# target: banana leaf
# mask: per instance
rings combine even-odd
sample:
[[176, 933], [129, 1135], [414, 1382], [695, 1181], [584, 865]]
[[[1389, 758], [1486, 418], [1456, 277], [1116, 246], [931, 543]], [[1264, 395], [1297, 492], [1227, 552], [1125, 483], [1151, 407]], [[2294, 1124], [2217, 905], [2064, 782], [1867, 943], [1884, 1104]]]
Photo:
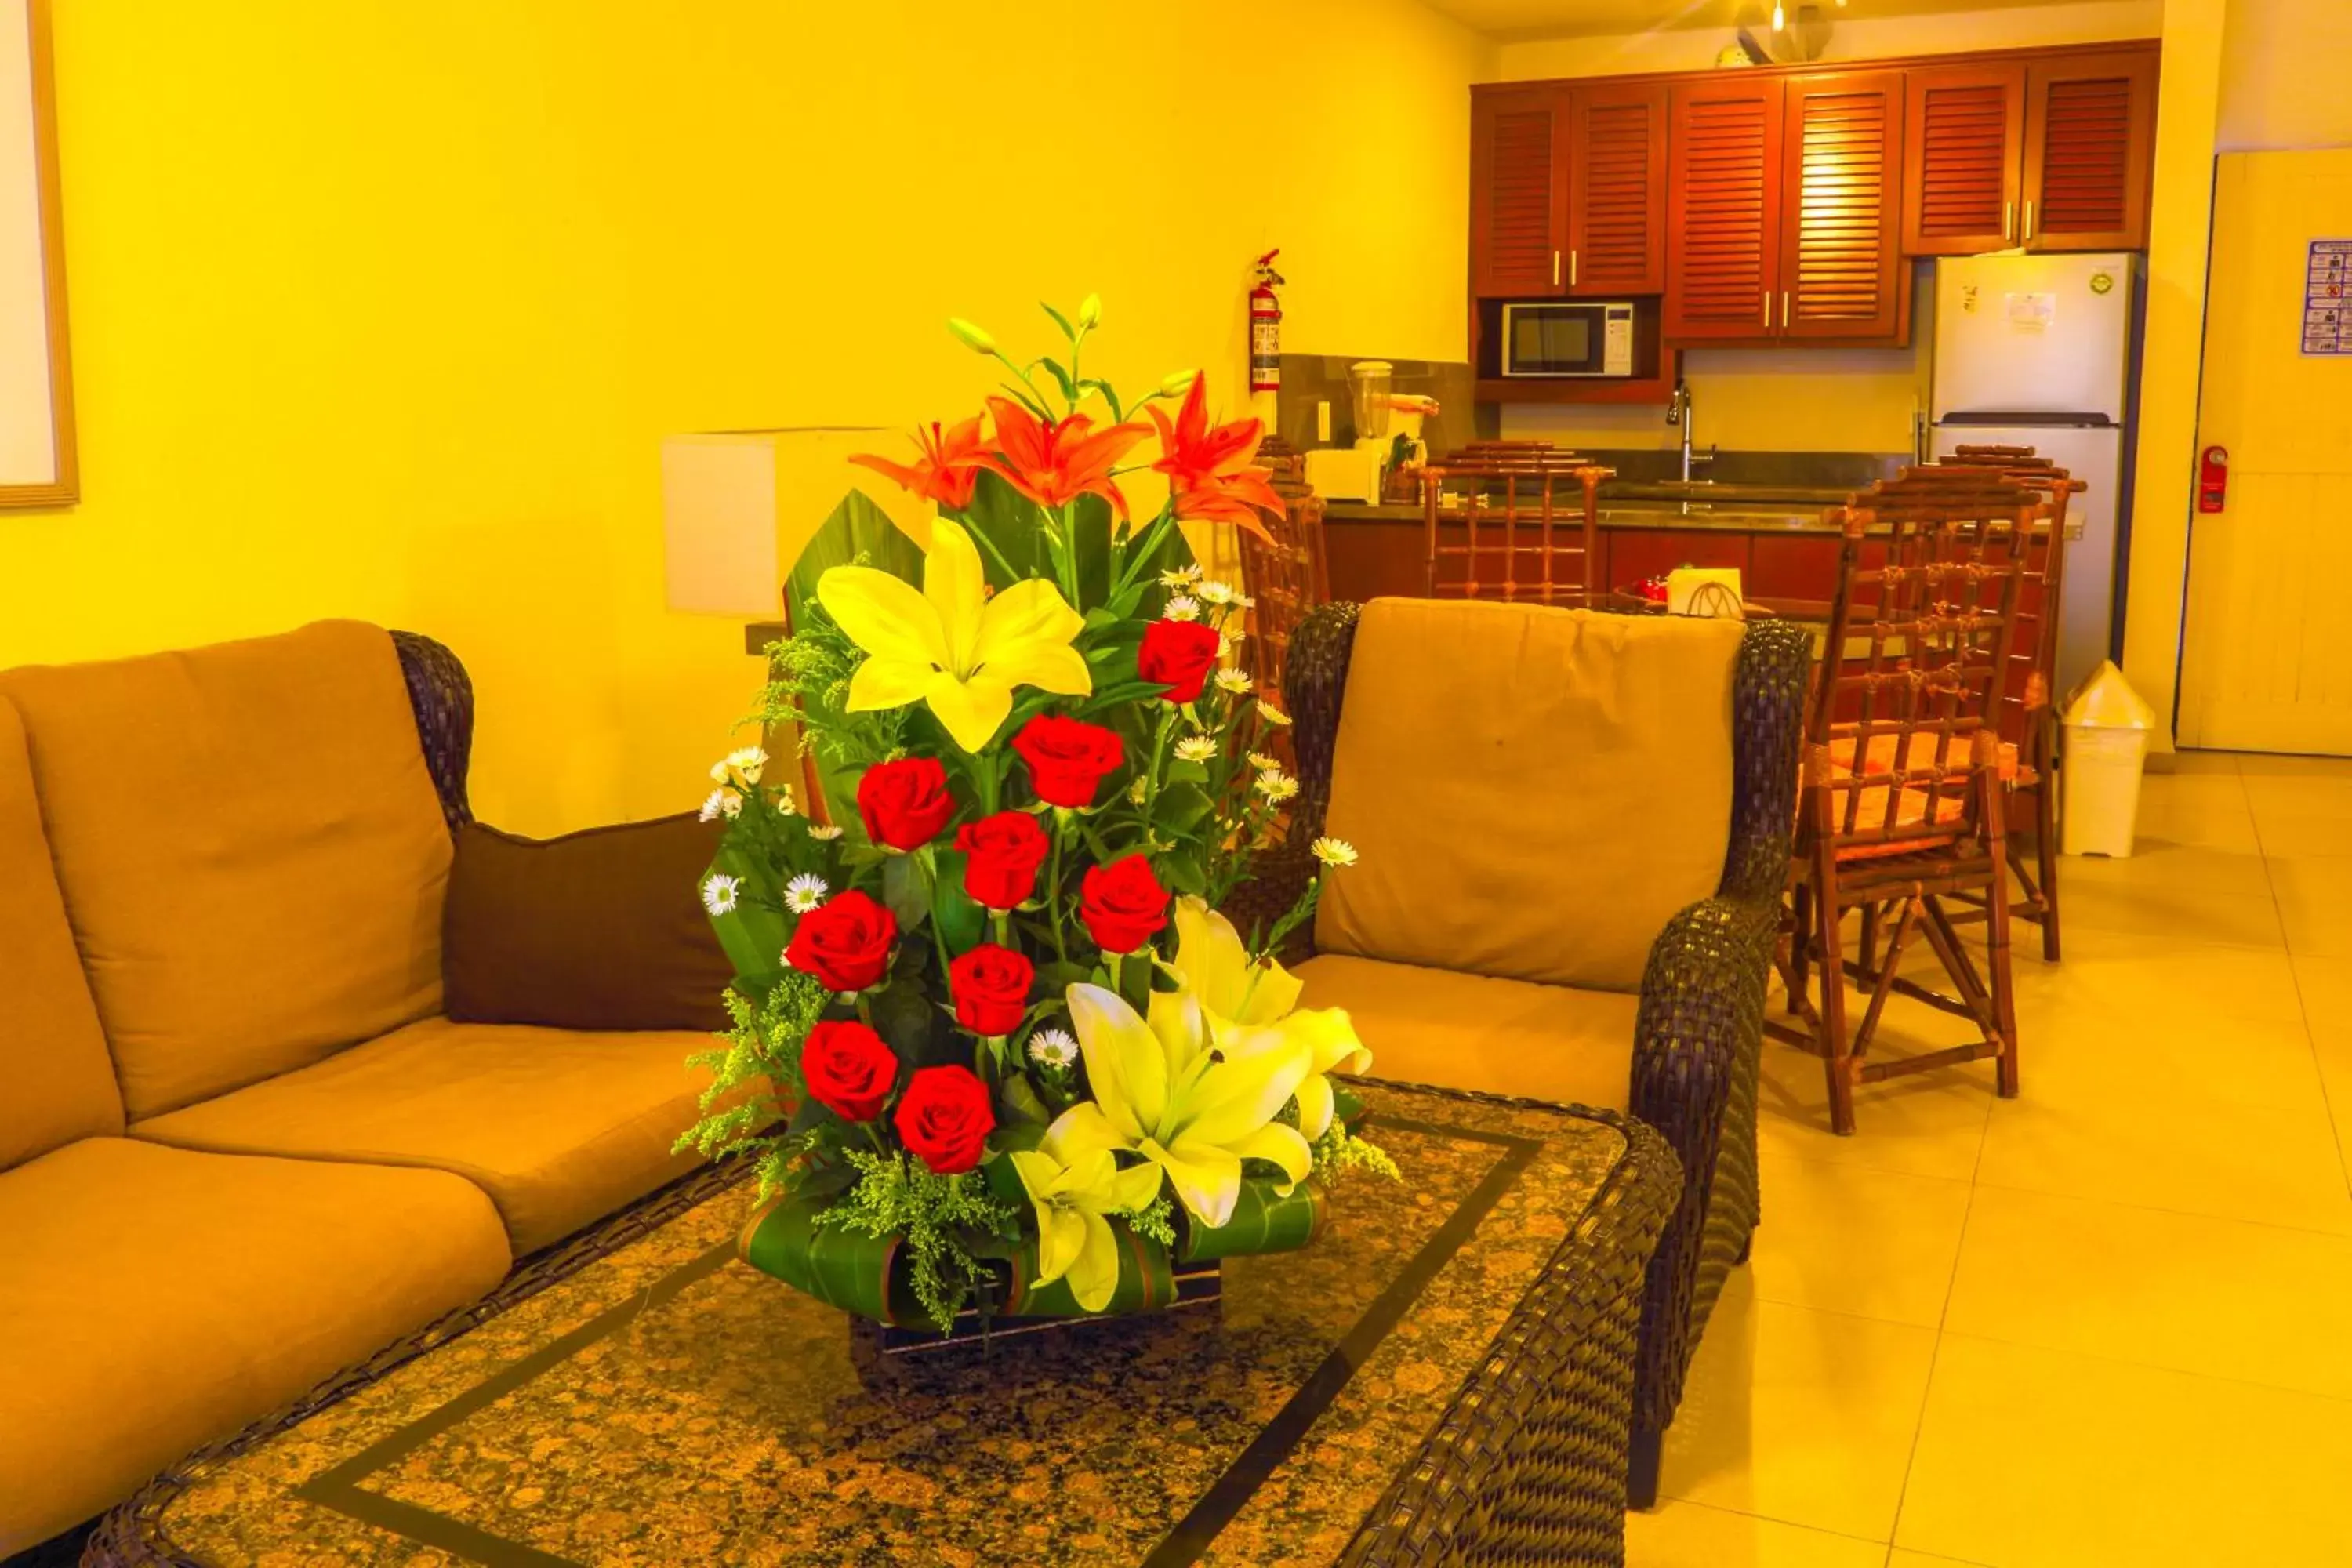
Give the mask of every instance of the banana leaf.
[[761, 862], [732, 843], [722, 844], [709, 870], [736, 877], [746, 889], [755, 889], [763, 896], [759, 900], [740, 897], [729, 913], [710, 917], [712, 926], [738, 976], [747, 982], [774, 974], [781, 968], [782, 952], [790, 937], [790, 919], [776, 900], [777, 890], [769, 885], [773, 879]]
[[1037, 1271], [1037, 1243], [1034, 1237], [1025, 1237], [1013, 1258], [1011, 1281], [1000, 1310], [1004, 1316], [1072, 1318], [1164, 1310], [1175, 1302], [1175, 1292], [1171, 1258], [1166, 1248], [1114, 1220], [1111, 1228], [1118, 1245], [1119, 1276], [1111, 1300], [1099, 1315], [1079, 1307], [1065, 1277], [1041, 1287], [1031, 1283]]
[[1326, 1205], [1321, 1188], [1302, 1182], [1286, 1197], [1276, 1194], [1276, 1183], [1244, 1178], [1231, 1218], [1223, 1226], [1211, 1227], [1189, 1222], [1179, 1245], [1181, 1262], [1193, 1263], [1231, 1257], [1297, 1250], [1307, 1247], [1321, 1228]]
[[829, 1305], [897, 1328], [925, 1321], [899, 1276], [899, 1237], [875, 1238], [837, 1227], [818, 1228], [814, 1222], [824, 1203], [796, 1194], [777, 1197], [757, 1210], [741, 1233], [738, 1252], [744, 1262]]

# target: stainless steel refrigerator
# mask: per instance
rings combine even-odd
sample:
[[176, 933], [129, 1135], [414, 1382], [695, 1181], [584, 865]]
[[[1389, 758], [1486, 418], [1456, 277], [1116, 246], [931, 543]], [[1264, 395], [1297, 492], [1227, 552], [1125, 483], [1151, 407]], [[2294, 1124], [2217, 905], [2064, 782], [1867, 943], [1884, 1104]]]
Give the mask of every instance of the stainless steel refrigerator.
[[2131, 445], [2128, 416], [2138, 258], [2131, 254], [1993, 255], [1937, 261], [1930, 408], [1930, 455], [1948, 453], [1960, 443], [2029, 445], [2089, 486], [2070, 502], [2054, 698], [2062, 697], [2110, 654], [2114, 633], [2119, 553], [2118, 522]]

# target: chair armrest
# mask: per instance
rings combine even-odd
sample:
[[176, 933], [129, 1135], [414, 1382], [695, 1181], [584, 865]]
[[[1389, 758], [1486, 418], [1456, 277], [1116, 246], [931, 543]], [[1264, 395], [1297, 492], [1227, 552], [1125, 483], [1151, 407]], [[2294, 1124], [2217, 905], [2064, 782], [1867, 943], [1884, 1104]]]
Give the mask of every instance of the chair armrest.
[[1734, 795], [1730, 833], [1719, 891], [1737, 898], [1777, 900], [1787, 875], [1790, 844], [1797, 810], [1797, 789], [1807, 687], [1812, 655], [1811, 634], [1790, 621], [1748, 622], [1738, 653], [1733, 692]]
[[397, 655], [424, 755], [448, 826], [453, 835], [472, 821], [467, 784], [474, 719], [474, 695], [469, 678], [457, 655], [444, 645], [422, 634], [395, 630], [389, 632]]

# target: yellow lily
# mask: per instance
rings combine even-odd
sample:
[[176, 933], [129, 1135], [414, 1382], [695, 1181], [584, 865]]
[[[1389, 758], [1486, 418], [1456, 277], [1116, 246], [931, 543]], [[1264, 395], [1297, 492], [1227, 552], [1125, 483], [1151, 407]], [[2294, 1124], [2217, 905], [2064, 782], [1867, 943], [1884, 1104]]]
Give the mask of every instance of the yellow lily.
[[850, 680], [848, 711], [883, 710], [925, 700], [958, 745], [974, 753], [986, 744], [1010, 711], [1013, 688], [1026, 684], [1064, 696], [1091, 693], [1091, 672], [1072, 643], [1085, 623], [1051, 582], [1032, 578], [989, 596], [980, 554], [963, 527], [942, 517], [934, 523], [920, 591], [888, 573], [867, 567], [840, 566], [826, 571], [818, 582], [817, 597], [845, 633], [867, 655]]
[[1273, 1121], [1310, 1069], [1307, 1052], [1269, 1047], [1246, 1058], [1221, 1058], [1211, 1047], [1198, 1000], [1184, 993], [1158, 993], [1151, 998], [1148, 1020], [1112, 991], [1088, 984], [1072, 984], [1066, 996], [1095, 1098], [1092, 1108], [1118, 1146], [1135, 1149], [1166, 1172], [1181, 1203], [1202, 1224], [1216, 1227], [1229, 1222], [1238, 1197], [1243, 1158], [1271, 1161], [1286, 1173], [1286, 1194], [1312, 1167], [1311, 1149], [1297, 1129]]
[[1234, 925], [1196, 896], [1179, 900], [1173, 916], [1179, 944], [1171, 967], [1185, 990], [1198, 1002], [1214, 1047], [1230, 1060], [1303, 1050], [1309, 1058], [1309, 1070], [1297, 1088], [1301, 1131], [1309, 1141], [1321, 1137], [1333, 1118], [1336, 1099], [1328, 1073], [1368, 1071], [1372, 1057], [1357, 1036], [1345, 1008], [1297, 1009], [1303, 984], [1270, 957], [1253, 963]]
[[1144, 1208], [1157, 1196], [1164, 1174], [1158, 1165], [1148, 1163], [1120, 1170], [1115, 1154], [1122, 1146], [1097, 1108], [1089, 1101], [1064, 1112], [1048, 1129], [1037, 1151], [1013, 1151], [1009, 1157], [1035, 1209], [1038, 1229], [1038, 1286], [1066, 1277], [1076, 1303], [1087, 1311], [1100, 1311], [1111, 1301], [1118, 1279], [1118, 1247], [1107, 1216]]

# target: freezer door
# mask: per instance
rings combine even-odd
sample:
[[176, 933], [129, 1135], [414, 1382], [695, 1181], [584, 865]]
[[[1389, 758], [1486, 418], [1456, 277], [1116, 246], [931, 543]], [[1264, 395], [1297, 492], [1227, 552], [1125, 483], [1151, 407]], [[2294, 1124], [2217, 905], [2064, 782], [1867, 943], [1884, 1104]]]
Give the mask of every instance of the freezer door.
[[1935, 454], [1949, 453], [1958, 443], [2030, 446], [2086, 484], [2088, 489], [2070, 500], [2057, 658], [2053, 677], [2053, 700], [2059, 700], [2110, 655], [2116, 557], [2116, 510], [2122, 431], [2112, 427], [1994, 426], [1938, 425], [1930, 431]]
[[1931, 418], [1937, 421], [1971, 414], [2060, 414], [2101, 416], [2116, 423], [2124, 416], [2134, 258], [2125, 253], [1950, 258], [1937, 261]]

